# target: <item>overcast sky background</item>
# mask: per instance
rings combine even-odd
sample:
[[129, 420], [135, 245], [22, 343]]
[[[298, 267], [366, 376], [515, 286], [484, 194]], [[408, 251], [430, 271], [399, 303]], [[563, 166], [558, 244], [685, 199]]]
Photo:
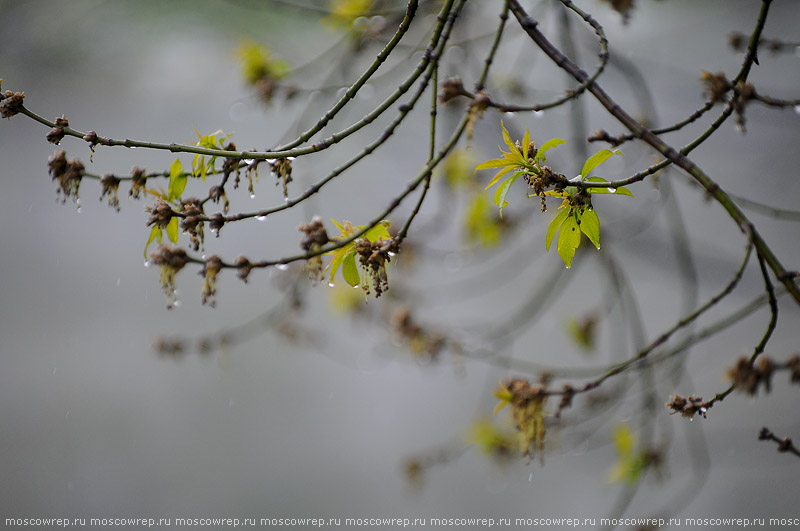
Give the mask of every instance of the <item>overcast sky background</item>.
[[[177, 279], [182, 306], [167, 312], [156, 269], [143, 267], [142, 248], [148, 234], [144, 201], [130, 202], [123, 184], [120, 215], [99, 201], [99, 185], [88, 180], [81, 185], [81, 206], [59, 203], [47, 171], [47, 129], [20, 115], [0, 123], [0, 404], [0, 514], [4, 517], [368, 517], [605, 517], [622, 489], [607, 482], [615, 459], [610, 430], [619, 421], [638, 422], [637, 395], [597, 420], [598, 431], [584, 442], [579, 429], [554, 432], [544, 468], [535, 462], [499, 467], [474, 448], [426, 473], [421, 491], [410, 487], [403, 475], [403, 460], [463, 440], [473, 420], [492, 413], [495, 382], [516, 373], [446, 356], [436, 365], [419, 364], [381, 328], [329, 312], [329, 287], [312, 288], [304, 325], [314, 336], [294, 343], [271, 331], [217, 355], [166, 359], [153, 353], [153, 341], [165, 334], [188, 336], [241, 324], [278, 302], [282, 272], [255, 271], [247, 285], [222, 272], [216, 310], [200, 306], [201, 279], [190, 266]], [[243, 36], [265, 43], [291, 64], [302, 63], [338, 37], [312, 18], [237, 2], [0, 2], [0, 74], [3, 90], [25, 91], [28, 108], [50, 119], [65, 113], [74, 127], [117, 138], [190, 142], [195, 132], [233, 131], [239, 148], [264, 147], [278, 143], [300, 110], [326, 109], [334, 93], [264, 109], [242, 84], [234, 52]], [[779, 373], [772, 394], [754, 400], [736, 394], [692, 424], [658, 409], [674, 438], [662, 483], [649, 476], [626, 515], [649, 516], [693, 481], [690, 444], [703, 431], [712, 465], [704, 487], [679, 513], [684, 516], [794, 517], [797, 460], [756, 439], [761, 426], [800, 439], [797, 393]], [[756, 2], [641, 1], [627, 27], [604, 3], [578, 2], [606, 27], [613, 53], [639, 66], [653, 92], [658, 124], [670, 124], [702, 105], [699, 70], [735, 72], [741, 60], [726, 44], [729, 31], [750, 32], [758, 10]], [[561, 266], [556, 255], [543, 253], [544, 219], [533, 212], [534, 236], [516, 233], [517, 246], [536, 271], [490, 288], [499, 261], [486, 254], [466, 254], [456, 232], [449, 231], [432, 243], [448, 251], [411, 269], [391, 269], [391, 280], [421, 293], [413, 310], [444, 330], [500, 321], [537, 289], [536, 279]], [[315, 215], [356, 221], [368, 219], [415, 175], [428, 148], [425, 105], [388, 148], [357, 167], [349, 181], [335, 184], [296, 212], [224, 228], [220, 240], [207, 233], [207, 253], [263, 259], [297, 253], [300, 237], [293, 227]], [[752, 106], [745, 136], [728, 123], [692, 158], [729, 191], [784, 208], [797, 208], [800, 115]], [[630, 276], [650, 339], [681, 316], [680, 281], [656, 191], [646, 184], [633, 189], [637, 199], [598, 204], [604, 231]], [[604, 330], [601, 352], [587, 360], [571, 345], [562, 325], [581, 309], [581, 295], [596, 302], [606, 281], [595, 256], [584, 255], [574, 283], [510, 349], [514, 357], [576, 366], [608, 363], [608, 349], [629, 343]], [[673, 172], [669, 174], [687, 223], [701, 283], [698, 300], [704, 300], [723, 286], [741, 259], [744, 241], [736, 225]], [[723, 370], [752, 350], [769, 318], [763, 309], [733, 329], [693, 348], [686, 378], [677, 390], [663, 384], [665, 403], [671, 391], [709, 396], [724, 389]], [[69, 137], [60, 146], [96, 172], [127, 172], [132, 165], [164, 170], [175, 157], [167, 153], [99, 147], [90, 166], [86, 143]], [[800, 59], [794, 54], [763, 54], [751, 77], [759, 91], [782, 98], [798, 98]], [[752, 213], [751, 218], [789, 269], [800, 263], [798, 225]], [[295, 169], [295, 196], [376, 133], [370, 132]], [[539, 142], [555, 136], [571, 138], [569, 115], [560, 109], [540, 118], [504, 116], [509, 127], [530, 128]], [[781, 361], [798, 350], [798, 306], [783, 300], [779, 326], [767, 352]], [[790, 0], [775, 1], [764, 35], [794, 40], [800, 7]], [[248, 210], [280, 204], [280, 192], [263, 171], [253, 199], [230, 191], [233, 207]], [[738, 291], [704, 323], [712, 322], [755, 297], [763, 287], [753, 260]], [[487, 111], [473, 141], [477, 159], [493, 156], [500, 139], [497, 115]], [[622, 177], [649, 163], [649, 151], [626, 145], [624, 160], [609, 161], [607, 171]], [[529, 73], [543, 99], [565, 81], [539, 57]], [[357, 119], [396, 86], [391, 75], [385, 85], [377, 84], [338, 125]], [[602, 85], [636, 111], [639, 100], [612, 65]], [[462, 50], [452, 50], [441, 75], [473, 76]], [[621, 129], [595, 104], [587, 104], [589, 131]], [[596, 62], [592, 35], [573, 25], [586, 68]], [[501, 51], [516, 59], [512, 44], [533, 47], [516, 31]], [[698, 126], [668, 138], [677, 147], [703, 130]], [[430, 220], [443, 192], [437, 188], [420, 221]], [[391, 309], [388, 298], [368, 302], [378, 315]], [[516, 197], [511, 213], [539, 207]], [[574, 166], [567, 147], [554, 161]], [[520, 74], [500, 60], [496, 72]], [[653, 225], [637, 227], [652, 209]], [[486, 2], [493, 18], [501, 2]]]

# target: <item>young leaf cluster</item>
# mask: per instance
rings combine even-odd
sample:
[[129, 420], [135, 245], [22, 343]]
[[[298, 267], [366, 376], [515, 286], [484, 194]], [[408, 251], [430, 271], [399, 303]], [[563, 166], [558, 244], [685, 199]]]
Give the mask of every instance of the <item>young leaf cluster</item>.
[[636, 450], [636, 437], [631, 431], [627, 424], [621, 424], [614, 429], [613, 436], [613, 440], [616, 452], [618, 457], [618, 461], [609, 473], [609, 480], [613, 482], [625, 482], [632, 485], [638, 481], [647, 463], [646, 455]]
[[242, 76], [249, 85], [256, 85], [259, 81], [268, 80], [276, 81], [286, 76], [289, 71], [289, 65], [284, 61], [274, 58], [271, 53], [266, 47], [255, 42], [249, 40], [242, 43], [236, 51], [242, 66]]
[[[545, 196], [559, 197], [563, 200], [559, 208], [559, 212], [549, 225], [546, 235], [546, 248], [549, 253], [550, 245], [558, 232], [558, 237], [556, 249], [568, 269], [582, 240], [582, 234], [587, 236], [596, 249], [600, 249], [599, 237], [600, 233], [599, 219], [591, 204], [590, 194], [611, 194], [634, 196], [626, 187], [620, 187], [614, 190], [607, 188], [589, 188], [581, 189], [576, 186], [567, 186], [562, 190], [552, 190], [544, 192]], [[607, 160], [613, 155], [623, 155], [619, 150], [603, 149], [591, 156], [584, 164], [580, 174], [573, 180], [592, 182], [606, 182], [602, 178], [589, 175], [595, 168]]]
[[504, 141], [510, 152], [504, 152], [500, 146], [501, 157], [489, 160], [478, 165], [475, 170], [500, 168], [486, 187], [487, 190], [496, 184], [509, 173], [513, 172], [511, 176], [505, 178], [495, 192], [494, 197], [494, 203], [498, 206], [501, 217], [503, 209], [508, 205], [506, 197], [511, 186], [519, 178], [525, 176], [543, 176], [543, 169], [542, 164], [546, 161], [545, 153], [552, 147], [565, 143], [562, 139], [554, 138], [546, 142], [541, 148], [537, 149], [530, 141], [530, 133], [527, 128], [521, 145], [512, 141], [510, 135], [501, 121], [501, 127]]
[[[371, 243], [383, 240], [391, 240], [389, 232], [390, 222], [385, 220], [377, 224], [366, 232], [361, 238], [352, 241], [346, 245], [330, 252], [332, 259], [328, 267], [330, 271], [330, 283], [334, 285], [336, 272], [340, 269], [342, 277], [346, 283], [353, 287], [361, 286], [367, 292], [369, 284], [366, 279], [367, 272], [364, 268], [360, 273], [356, 258], [358, 254], [357, 248], [359, 240], [363, 239]], [[348, 239], [358, 232], [364, 229], [364, 226], [354, 226], [348, 221], [341, 223], [331, 219], [340, 232], [340, 236], [332, 239]]]
[[173, 243], [177, 243], [179, 231], [179, 218], [171, 215], [171, 208], [168, 203], [179, 203], [181, 196], [187, 185], [187, 175], [184, 171], [180, 159], [176, 158], [170, 166], [169, 173], [169, 182], [166, 192], [159, 187], [159, 190], [147, 189], [147, 193], [159, 199], [154, 207], [148, 207], [149, 210], [164, 217], [169, 216], [168, 222], [159, 221], [152, 224], [152, 228], [144, 249], [144, 255], [147, 260], [147, 249], [154, 240], [161, 244], [163, 237], [163, 231], [166, 230], [169, 240]]
[[366, 15], [372, 7], [374, 0], [332, 0], [330, 7], [330, 14], [321, 21], [332, 29], [353, 29], [354, 23], [358, 18]]
[[[590, 194], [612, 194], [634, 196], [631, 192], [622, 186], [616, 189], [597, 187], [586, 188], [568, 185], [563, 175], [557, 174], [548, 166], [544, 166], [547, 150], [566, 142], [559, 138], [550, 139], [537, 149], [534, 143], [530, 141], [530, 133], [527, 128], [521, 144], [513, 141], [501, 120], [501, 126], [504, 142], [509, 149], [506, 153], [500, 147], [501, 157], [489, 160], [478, 165], [475, 170], [499, 168], [499, 170], [487, 185], [486, 190], [499, 183], [494, 193], [494, 201], [502, 217], [502, 211], [508, 204], [506, 198], [510, 188], [518, 178], [523, 177], [534, 190], [529, 196], [548, 196], [562, 198], [560, 210], [549, 226], [546, 237], [547, 251], [558, 233], [557, 250], [565, 265], [569, 268], [584, 233], [599, 250], [599, 219], [591, 204]], [[579, 175], [570, 182], [607, 182], [601, 178], [590, 174], [594, 169], [615, 154], [622, 155], [621, 151], [604, 149], [591, 156], [584, 164]]]
[[[226, 134], [220, 129], [208, 135], [201, 135], [196, 129], [195, 132], [199, 140], [193, 145], [208, 149], [224, 149], [223, 144], [227, 139], [231, 137], [233, 133]], [[206, 175], [216, 173], [215, 162], [217, 157], [211, 157], [206, 164], [206, 156], [201, 154], [196, 154], [193, 159], [192, 166], [192, 175], [201, 178], [205, 183]]]

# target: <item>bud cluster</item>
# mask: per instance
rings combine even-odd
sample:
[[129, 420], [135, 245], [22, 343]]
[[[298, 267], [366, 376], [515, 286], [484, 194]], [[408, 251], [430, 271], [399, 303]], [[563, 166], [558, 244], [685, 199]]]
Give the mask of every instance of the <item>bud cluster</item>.
[[77, 159], [67, 159], [64, 151], [58, 149], [48, 160], [48, 168], [53, 180], [58, 182], [58, 188], [57, 193], [63, 204], [71, 196], [76, 202], [79, 198], [79, 191], [80, 185], [85, 169], [84, 163]]

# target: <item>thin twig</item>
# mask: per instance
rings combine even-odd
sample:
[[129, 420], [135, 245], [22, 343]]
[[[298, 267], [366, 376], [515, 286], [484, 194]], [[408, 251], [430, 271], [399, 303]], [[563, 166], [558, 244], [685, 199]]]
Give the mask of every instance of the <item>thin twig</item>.
[[786, 437], [783, 439], [778, 438], [773, 432], [766, 427], [763, 427], [759, 434], [759, 440], [768, 440], [776, 442], [778, 445], [778, 452], [788, 452], [800, 457], [800, 451], [793, 443], [792, 439]]

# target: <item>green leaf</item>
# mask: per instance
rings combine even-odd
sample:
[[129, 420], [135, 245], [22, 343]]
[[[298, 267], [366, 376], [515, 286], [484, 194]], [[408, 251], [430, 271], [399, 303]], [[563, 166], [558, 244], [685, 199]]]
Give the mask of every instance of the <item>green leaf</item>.
[[613, 441], [618, 457], [618, 461], [610, 472], [609, 479], [614, 482], [619, 481], [624, 481], [630, 484], [634, 484], [638, 481], [645, 466], [645, 460], [641, 452], [636, 452], [635, 448], [636, 442], [636, 437], [630, 430], [626, 424], [616, 426], [613, 433]]
[[561, 226], [559, 233], [557, 245], [557, 250], [567, 268], [571, 268], [571, 263], [581, 240], [581, 232], [574, 215], [569, 215], [564, 221]]
[[[226, 134], [220, 129], [214, 132], [209, 135], [203, 136], [195, 129], [195, 133], [200, 141], [193, 143], [197, 146], [208, 149], [222, 149], [224, 141], [233, 135], [233, 133]], [[192, 167], [192, 176], [199, 177], [205, 182], [207, 175], [216, 171], [214, 167], [215, 163], [217, 157], [210, 157], [207, 164], [204, 155], [198, 154], [194, 156]], [[222, 135], [218, 140], [217, 135]]]
[[586, 208], [581, 214], [579, 214], [581, 232], [586, 235], [599, 251], [600, 248], [599, 239], [599, 218], [593, 209]]
[[475, 159], [472, 153], [463, 148], [457, 148], [452, 150], [438, 170], [436, 175], [441, 175], [445, 180], [449, 187], [454, 189], [469, 185], [474, 179]]
[[536, 156], [536, 160], [543, 162], [546, 162], [545, 152], [552, 148], [562, 144], [566, 143], [563, 139], [557, 138], [553, 138], [544, 143], [538, 150]]
[[463, 226], [464, 232], [468, 241], [486, 247], [492, 247], [499, 243], [503, 233], [503, 228], [501, 223], [496, 214], [489, 197], [485, 194], [481, 192], [475, 192], [463, 216]]
[[182, 166], [180, 159], [176, 158], [173, 162], [170, 167], [170, 179], [172, 180], [179, 175], [183, 173]]
[[511, 139], [509, 134], [501, 119], [501, 126], [504, 143], [508, 146], [512, 153], [518, 151], [515, 144]]
[[615, 194], [616, 195], [623, 195], [631, 197], [635, 197], [633, 193], [629, 191], [626, 187], [620, 187], [616, 189]]
[[342, 263], [346, 255], [346, 252], [337, 252], [329, 265], [330, 271], [329, 277], [331, 285], [335, 283], [335, 275], [337, 271]]
[[586, 178], [592, 170], [604, 162], [614, 154], [623, 155], [621, 151], [617, 150], [612, 151], [608, 149], [603, 149], [591, 156], [584, 164], [580, 174], [584, 178]]
[[171, 242], [177, 243], [178, 239], [179, 222], [177, 217], [172, 217], [169, 222], [166, 228], [168, 237]]
[[515, 174], [505, 180], [497, 189], [494, 196], [494, 202], [499, 208], [499, 214], [502, 219], [502, 211], [508, 204], [505, 199], [511, 186], [524, 172], [516, 172]]
[[528, 129], [526, 127], [526, 131], [523, 138], [522, 145], [521, 147], [522, 151], [523, 158], [527, 160], [528, 158], [528, 153], [530, 141], [530, 133]]
[[356, 263], [355, 252], [351, 252], [344, 258], [342, 266], [342, 274], [345, 280], [349, 285], [354, 287], [360, 285], [360, 277], [357, 265]]
[[[549, 197], [556, 197], [564, 199], [571, 197], [569, 193], [565, 190], [558, 191], [554, 190], [547, 190], [542, 195]], [[528, 197], [536, 197], [536, 194], [529, 194]], [[567, 187], [570, 188], [576, 188], [574, 187]]]
[[475, 170], [484, 169], [488, 169], [502, 167], [509, 165], [509, 161], [504, 158], [498, 158], [496, 159], [491, 159], [484, 162], [476, 166]]
[[335, 225], [340, 231], [342, 235], [346, 235], [347, 234], [344, 227], [339, 222], [332, 218], [329, 218]]
[[170, 167], [170, 179], [168, 193], [170, 200], [176, 199], [180, 197], [186, 187], [187, 179], [186, 175], [183, 171], [181, 161], [177, 157]]
[[187, 182], [187, 177], [185, 173], [184, 173], [175, 178], [171, 191], [171, 195], [172, 199], [179, 199], [181, 195], [185, 189]]
[[615, 427], [613, 434], [613, 440], [615, 448], [619, 456], [626, 459], [631, 457], [635, 447], [636, 439], [627, 424], [620, 424]]
[[391, 238], [388, 229], [391, 224], [388, 220], [383, 220], [373, 227], [366, 232], [363, 236], [366, 239], [371, 242], [374, 242], [380, 240], [387, 240]]
[[553, 220], [551, 222], [548, 228], [546, 236], [546, 248], [549, 253], [549, 248], [559, 228], [569, 214], [569, 208], [565, 208], [560, 210]]
[[146, 244], [144, 251], [144, 255], [145, 261], [147, 258], [147, 250], [150, 244], [155, 240], [160, 244], [162, 240], [163, 233], [161, 228], [157, 225], [153, 225], [151, 232]]
[[192, 171], [191, 175], [195, 177], [202, 177], [205, 182], [206, 171], [205, 156], [200, 154], [195, 154], [192, 161]]
[[488, 189], [498, 182], [503, 176], [514, 169], [514, 165], [508, 165], [498, 172], [485, 187], [485, 190]]

